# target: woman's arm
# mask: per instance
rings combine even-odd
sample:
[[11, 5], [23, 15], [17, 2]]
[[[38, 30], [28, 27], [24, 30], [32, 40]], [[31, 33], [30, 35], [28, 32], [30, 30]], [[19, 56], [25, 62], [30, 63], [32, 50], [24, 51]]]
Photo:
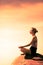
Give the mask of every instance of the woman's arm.
[[32, 41], [28, 44], [21, 47], [26, 47], [31, 45], [32, 43]]
[[32, 44], [34, 40], [32, 38], [32, 40], [29, 44], [22, 46], [18, 47], [21, 48], [26, 47], [31, 45]]
[[31, 41], [29, 44], [22, 46], [18, 47], [21, 48], [26, 47], [31, 45], [32, 43]]
[[18, 47], [21, 48], [26, 47], [31, 45], [31, 43], [23, 46]]
[[31, 45], [32, 44], [28, 44], [21, 47], [26, 47]]

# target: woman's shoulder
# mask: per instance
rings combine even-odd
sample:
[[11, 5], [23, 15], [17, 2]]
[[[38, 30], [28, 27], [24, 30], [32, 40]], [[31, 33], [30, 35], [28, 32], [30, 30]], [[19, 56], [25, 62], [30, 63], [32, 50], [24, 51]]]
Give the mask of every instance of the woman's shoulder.
[[34, 40], [36, 41], [37, 40], [37, 36], [34, 36], [33, 39]]
[[37, 36], [32, 37], [35, 38], [37, 38]]

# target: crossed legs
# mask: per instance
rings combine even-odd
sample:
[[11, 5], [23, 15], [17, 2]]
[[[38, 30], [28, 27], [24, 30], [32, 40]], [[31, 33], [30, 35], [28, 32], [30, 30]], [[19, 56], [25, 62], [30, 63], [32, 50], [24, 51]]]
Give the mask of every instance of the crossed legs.
[[27, 54], [31, 54], [31, 50], [30, 49], [22, 48], [20, 49], [22, 53], [23, 52], [24, 54], [29, 53]]

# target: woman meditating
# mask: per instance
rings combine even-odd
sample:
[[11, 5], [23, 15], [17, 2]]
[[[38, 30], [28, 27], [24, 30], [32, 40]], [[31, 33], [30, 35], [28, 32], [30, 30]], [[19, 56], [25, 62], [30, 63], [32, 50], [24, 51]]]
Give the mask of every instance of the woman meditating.
[[[32, 36], [33, 37], [31, 42], [29, 44], [22, 46], [19, 47], [22, 53], [23, 51], [23, 54], [30, 54], [31, 56], [35, 56], [37, 49], [37, 38], [36, 33], [38, 32], [36, 28], [32, 28], [30, 31], [30, 33]], [[30, 49], [25, 49], [27, 48], [24, 48], [28, 46], [30, 46]]]

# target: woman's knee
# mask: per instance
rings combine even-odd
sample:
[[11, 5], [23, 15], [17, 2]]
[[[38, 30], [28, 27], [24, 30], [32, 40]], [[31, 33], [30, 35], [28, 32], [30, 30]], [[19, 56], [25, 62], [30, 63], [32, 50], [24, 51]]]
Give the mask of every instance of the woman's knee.
[[21, 48], [22, 53], [24, 50], [24, 48]]

